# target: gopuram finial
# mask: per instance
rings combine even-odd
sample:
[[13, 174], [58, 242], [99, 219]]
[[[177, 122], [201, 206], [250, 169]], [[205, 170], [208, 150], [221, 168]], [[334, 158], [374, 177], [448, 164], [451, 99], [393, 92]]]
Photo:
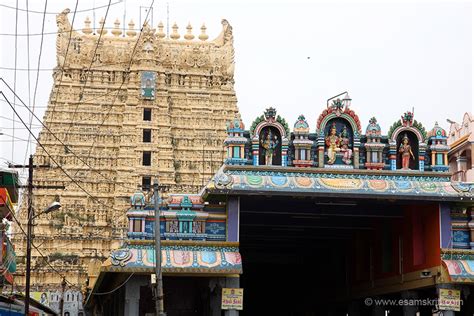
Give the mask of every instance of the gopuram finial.
[[172, 34], [170, 36], [171, 39], [176, 40], [180, 38], [180, 34], [178, 32], [178, 26], [175, 21], [172, 27]]
[[204, 23], [201, 27], [201, 34], [199, 35], [199, 39], [202, 41], [206, 41], [209, 37], [206, 33], [206, 29], [207, 29]]
[[192, 27], [190, 23], [188, 23], [187, 28], [186, 26], [187, 32], [184, 36], [185, 39], [188, 40], [193, 40], [195, 36], [192, 33]]

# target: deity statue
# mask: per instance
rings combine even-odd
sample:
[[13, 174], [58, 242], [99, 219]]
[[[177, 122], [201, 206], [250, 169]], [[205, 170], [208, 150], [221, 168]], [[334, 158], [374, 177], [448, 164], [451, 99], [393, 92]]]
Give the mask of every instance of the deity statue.
[[400, 145], [399, 152], [401, 154], [402, 164], [402, 170], [409, 170], [410, 158], [411, 156], [415, 161], [415, 158], [410, 146], [408, 136], [405, 134], [402, 141], [402, 144]]
[[147, 78], [145, 82], [145, 86], [143, 87], [142, 88], [142, 96], [146, 98], [154, 98], [154, 88], [153, 90], [151, 79]]
[[347, 128], [345, 125], [340, 135], [340, 151], [343, 152], [343, 156], [342, 161], [346, 164], [351, 164], [352, 160], [351, 161], [352, 153], [352, 149], [350, 149], [350, 141], [348, 133]]
[[265, 165], [272, 165], [274, 152], [278, 144], [279, 144], [277, 136], [273, 135], [270, 129], [265, 139], [260, 141], [262, 147], [264, 148], [265, 152]]
[[341, 151], [340, 144], [340, 139], [337, 135], [336, 126], [334, 122], [325, 140], [327, 148], [328, 164], [334, 164], [336, 160], [336, 153], [340, 151]]

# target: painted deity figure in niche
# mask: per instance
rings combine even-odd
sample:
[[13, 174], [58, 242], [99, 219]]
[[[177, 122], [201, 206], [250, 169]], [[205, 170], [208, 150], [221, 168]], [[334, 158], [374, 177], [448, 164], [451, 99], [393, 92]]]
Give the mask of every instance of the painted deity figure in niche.
[[328, 164], [334, 164], [336, 160], [336, 153], [341, 151], [340, 145], [341, 143], [341, 139], [337, 135], [336, 127], [335, 123], [333, 123], [325, 140], [327, 148]]
[[273, 156], [277, 146], [278, 146], [279, 142], [277, 136], [272, 134], [271, 130], [269, 130], [265, 138], [262, 140], [260, 142], [265, 151], [265, 165], [272, 165], [273, 161]]
[[146, 99], [154, 99], [155, 97], [155, 86], [154, 88], [155, 82], [155, 74], [152, 72], [144, 72], [142, 73], [141, 84], [141, 96]]
[[409, 170], [410, 158], [415, 159], [414, 155], [411, 149], [411, 146], [409, 142], [408, 136], [405, 134], [402, 141], [402, 144], [400, 145], [399, 152], [401, 156], [402, 164], [402, 170]]
[[343, 152], [343, 156], [342, 161], [346, 164], [351, 164], [352, 160], [351, 161], [352, 155], [352, 150], [350, 147], [350, 141], [348, 132], [346, 126], [344, 126], [342, 131], [340, 135], [340, 151]]

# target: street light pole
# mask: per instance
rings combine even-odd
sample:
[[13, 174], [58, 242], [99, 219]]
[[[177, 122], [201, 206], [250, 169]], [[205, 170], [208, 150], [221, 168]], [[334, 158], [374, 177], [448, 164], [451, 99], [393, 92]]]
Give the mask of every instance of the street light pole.
[[43, 186], [41, 185], [33, 186], [33, 176], [34, 168], [41, 167], [49, 167], [49, 165], [33, 165], [33, 155], [30, 155], [28, 165], [9, 164], [9, 168], [28, 168], [28, 177], [27, 190], [28, 194], [27, 203], [27, 226], [26, 241], [27, 245], [26, 254], [26, 269], [25, 292], [25, 302], [24, 315], [28, 316], [29, 312], [30, 298], [30, 289], [31, 267], [31, 251], [33, 234], [32, 231], [33, 226], [32, 223], [33, 219], [38, 216], [56, 210], [62, 206], [58, 201], [55, 201], [44, 210], [36, 215], [34, 215], [33, 200], [33, 188], [52, 189], [64, 189], [64, 186]]
[[161, 240], [160, 221], [159, 198], [159, 190], [158, 179], [155, 179], [153, 185], [154, 195], [154, 206], [155, 224], [154, 228], [155, 234], [155, 271], [156, 279], [155, 302], [156, 314], [159, 316], [166, 316], [166, 313], [164, 311], [163, 286], [162, 280], [161, 257]]
[[31, 248], [32, 228], [32, 224], [31, 222], [34, 215], [34, 210], [32, 204], [33, 182], [33, 172], [34, 168], [33, 163], [33, 157], [34, 156], [30, 155], [28, 169], [29, 173], [28, 178], [28, 206], [27, 229], [27, 239], [26, 262], [26, 270], [25, 301], [25, 307], [24, 311], [26, 316], [28, 316], [29, 312], [30, 296], [30, 285], [31, 263]]

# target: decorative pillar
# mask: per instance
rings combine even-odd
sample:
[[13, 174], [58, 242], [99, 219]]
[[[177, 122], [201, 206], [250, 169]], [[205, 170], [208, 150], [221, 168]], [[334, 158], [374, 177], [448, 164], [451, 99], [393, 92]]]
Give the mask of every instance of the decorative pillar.
[[229, 196], [227, 206], [227, 241], [238, 242], [239, 240], [240, 213], [240, 198], [233, 196]]
[[457, 208], [451, 210], [451, 224], [452, 230], [453, 248], [464, 249], [471, 249], [470, 242], [470, 228], [468, 223], [470, 219], [470, 215], [466, 208]]
[[419, 163], [419, 171], [423, 172], [425, 168], [424, 169], [424, 164], [426, 149], [426, 144], [422, 142], [420, 142], [419, 145], [419, 153], [418, 157]]
[[[240, 281], [239, 277], [227, 277], [226, 276], [225, 281], [226, 288], [239, 288], [240, 286]], [[235, 310], [226, 310], [224, 315], [227, 316], [237, 316], [239, 315], [239, 311]], [[244, 305], [245, 303], [245, 292], [244, 294]]]
[[254, 138], [252, 141], [252, 157], [254, 167], [259, 165], [259, 140]]
[[396, 142], [390, 142], [389, 156], [390, 166], [390, 170], [394, 170], [393, 171], [397, 170], [397, 161], [396, 163], [397, 155], [397, 151]]
[[465, 156], [458, 156], [456, 157], [457, 169], [458, 171], [463, 170], [467, 170], [467, 157]]
[[148, 276], [143, 276], [135, 275], [126, 283], [125, 292], [125, 300], [124, 315], [131, 316], [139, 316], [140, 289], [140, 287], [148, 285]]

